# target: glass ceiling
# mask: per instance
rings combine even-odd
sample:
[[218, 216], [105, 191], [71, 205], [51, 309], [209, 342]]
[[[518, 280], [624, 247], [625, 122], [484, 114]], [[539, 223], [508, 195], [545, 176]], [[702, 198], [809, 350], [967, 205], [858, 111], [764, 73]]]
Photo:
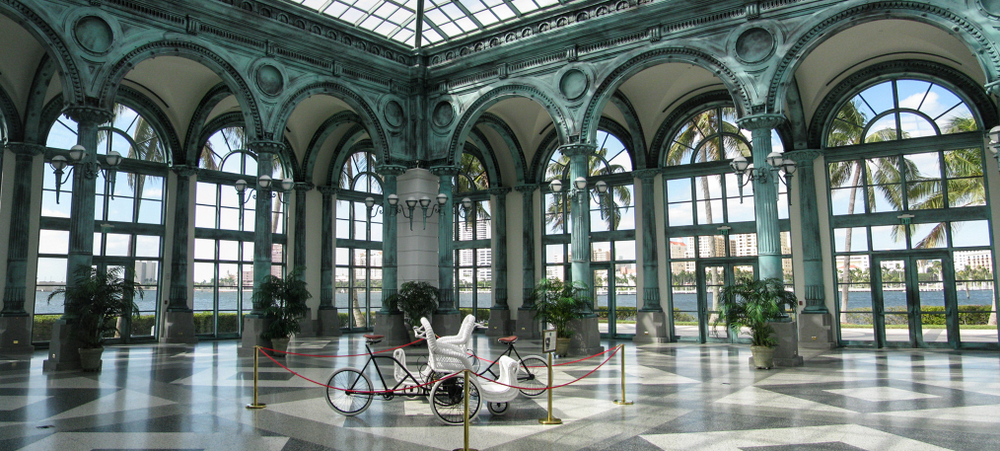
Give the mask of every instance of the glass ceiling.
[[[431, 45], [483, 30], [502, 21], [511, 21], [538, 10], [559, 5], [561, 0], [425, 0], [421, 46]], [[414, 48], [416, 30], [417, 0], [286, 0], [383, 36]]]

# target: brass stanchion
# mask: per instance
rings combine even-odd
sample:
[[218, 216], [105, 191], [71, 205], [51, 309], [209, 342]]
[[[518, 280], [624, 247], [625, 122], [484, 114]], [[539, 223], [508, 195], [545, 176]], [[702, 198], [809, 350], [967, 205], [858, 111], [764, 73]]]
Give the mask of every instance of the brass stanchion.
[[266, 406], [266, 404], [262, 404], [258, 402], [258, 364], [259, 354], [261, 351], [260, 346], [254, 346], [254, 357], [253, 400], [252, 404], [249, 404], [245, 407], [248, 409], [255, 410], [264, 409]]
[[625, 364], [624, 345], [619, 345], [619, 351], [621, 354], [621, 387], [622, 395], [621, 400], [615, 400], [614, 403], [618, 405], [633, 405], [633, 402], [626, 401], [625, 390], [626, 383], [625, 368]]
[[548, 386], [547, 390], [548, 392], [548, 414], [547, 418], [538, 420], [540, 424], [551, 425], [562, 424], [562, 420], [558, 418], [553, 417], [552, 413], [553, 409], [552, 405], [553, 403], [552, 387], [553, 379], [553, 372], [552, 368], [553, 364], [552, 357], [553, 352], [548, 352]]
[[[469, 386], [470, 380], [469, 375], [470, 371], [468, 369], [463, 370], [464, 380], [464, 447], [456, 449], [452, 451], [479, 451], [476, 449], [469, 448], [469, 432], [470, 426], [469, 403]], [[431, 402], [435, 402], [432, 399]]]

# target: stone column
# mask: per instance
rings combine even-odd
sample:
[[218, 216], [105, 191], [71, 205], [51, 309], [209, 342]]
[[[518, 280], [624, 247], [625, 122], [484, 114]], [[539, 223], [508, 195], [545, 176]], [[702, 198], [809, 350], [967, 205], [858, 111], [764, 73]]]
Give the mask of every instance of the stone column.
[[524, 184], [515, 186], [515, 190], [522, 194], [522, 209], [523, 277], [522, 303], [517, 312], [517, 317], [515, 325], [516, 333], [521, 337], [528, 339], [536, 339], [541, 338], [539, 321], [536, 320], [532, 293], [536, 282], [535, 277], [535, 251], [534, 218], [536, 211], [534, 203], [534, 193], [539, 186], [533, 184]]
[[342, 335], [338, 312], [335, 304], [334, 257], [335, 237], [334, 224], [335, 218], [334, 197], [337, 192], [337, 188], [330, 186], [323, 186], [318, 189], [322, 195], [321, 249], [321, 279], [320, 302], [318, 309], [317, 334], [321, 336], [331, 336], [336, 337]]
[[160, 338], [161, 343], [197, 343], [192, 309], [188, 302], [189, 276], [188, 264], [189, 248], [189, 228], [192, 224], [190, 211], [192, 178], [197, 172], [197, 168], [186, 166], [178, 166], [173, 168], [176, 178], [176, 188], [172, 236], [170, 240], [172, 244], [170, 289], [168, 303], [163, 315], [163, 332]]
[[3, 179], [7, 182], [7, 187], [13, 191], [10, 205], [5, 209], [9, 215], [9, 229], [6, 278], [3, 299], [3, 307], [0, 311], [0, 355], [8, 356], [18, 359], [30, 359], [34, 348], [31, 344], [31, 334], [32, 318], [25, 309], [25, 304], [28, 298], [27, 288], [27, 258], [29, 250], [30, 215], [33, 175], [33, 162], [36, 156], [43, 154], [43, 147], [35, 144], [19, 143], [8, 143], [7, 148], [14, 156], [14, 171]]
[[569, 192], [568, 199], [572, 223], [571, 242], [571, 278], [573, 283], [583, 282], [587, 287], [586, 293], [589, 301], [585, 318], [573, 321], [570, 326], [576, 331], [571, 338], [569, 353], [587, 355], [603, 351], [600, 341], [597, 315], [593, 312], [593, 295], [592, 276], [590, 268], [591, 245], [590, 240], [590, 202], [589, 187], [578, 191], [574, 182], [578, 177], [589, 178], [589, 157], [594, 153], [595, 145], [585, 143], [576, 143], [560, 146], [561, 154], [570, 157], [570, 175], [568, 185]]
[[658, 343], [669, 342], [667, 316], [661, 308], [657, 266], [657, 253], [655, 199], [655, 190], [654, 186], [655, 178], [659, 171], [655, 169], [646, 169], [633, 172], [640, 182], [642, 221], [641, 235], [642, 239], [643, 297], [643, 305], [637, 312], [636, 334], [633, 342], [640, 343]]
[[383, 342], [388, 347], [404, 344], [410, 341], [409, 333], [404, 322], [402, 311], [390, 305], [389, 299], [398, 293], [398, 218], [396, 212], [397, 207], [389, 204], [388, 199], [389, 194], [396, 194], [398, 190], [397, 177], [406, 171], [405, 166], [395, 165], [381, 165], [377, 169], [383, 180], [383, 196], [382, 200], [383, 216], [382, 294], [382, 307], [376, 314], [374, 333], [386, 336]]
[[[438, 239], [439, 301], [439, 305], [434, 314], [432, 322], [436, 333], [440, 335], [449, 335], [457, 333], [462, 319], [460, 312], [456, 306], [454, 279], [454, 213], [453, 178], [462, 169], [458, 166], [439, 166], [431, 168], [431, 172], [439, 178], [439, 194], [447, 195], [447, 200], [444, 205], [439, 205]], [[432, 207], [437, 204], [437, 200], [432, 198]]]
[[[81, 274], [86, 275], [92, 266], [95, 225], [96, 187], [96, 179], [100, 168], [96, 154], [98, 139], [98, 126], [111, 120], [112, 113], [106, 110], [85, 106], [69, 106], [63, 112], [78, 124], [78, 144], [86, 148], [86, 155], [75, 166], [73, 173], [72, 198], [70, 224], [69, 249], [67, 259], [67, 287], [73, 286]], [[43, 362], [43, 371], [54, 371], [80, 368], [80, 359], [78, 351], [80, 343], [76, 336], [75, 327], [76, 318], [68, 313], [53, 324], [53, 334], [50, 343], [49, 358]]]
[[817, 150], [800, 150], [786, 153], [786, 158], [791, 158], [798, 164], [794, 179], [798, 180], [798, 208], [802, 246], [801, 257], [803, 264], [804, 299], [805, 307], [799, 312], [799, 336], [803, 338], [801, 346], [809, 348], [830, 349], [836, 346], [833, 330], [832, 317], [826, 305], [818, 206], [814, 160], [823, 154]]
[[[293, 263], [292, 268], [304, 271], [300, 276], [304, 279], [306, 275], [305, 271], [307, 262], [306, 254], [307, 244], [307, 223], [306, 214], [308, 193], [315, 187], [312, 183], [306, 182], [296, 182], [294, 185], [295, 199], [294, 220], [294, 244]], [[296, 333], [296, 337], [312, 337], [316, 336], [316, 329], [312, 317], [311, 308], [307, 308], [306, 312], [300, 320], [300, 331]]]
[[491, 309], [488, 327], [486, 334], [490, 336], [503, 336], [510, 335], [513, 330], [508, 303], [508, 284], [507, 273], [508, 269], [507, 250], [507, 207], [506, 196], [511, 192], [511, 188], [490, 188], [489, 193], [495, 197], [492, 222], [495, 227], [495, 232], [493, 236], [492, 257], [493, 268], [492, 275], [492, 296], [494, 301]]
[[[740, 127], [750, 130], [752, 134], [753, 167], [756, 171], [760, 170], [764, 177], [753, 177], [754, 189], [754, 203], [756, 215], [759, 279], [776, 278], [783, 279], [781, 260], [780, 235], [777, 207], [777, 186], [775, 180], [776, 175], [766, 160], [767, 155], [772, 152], [771, 131], [785, 120], [783, 116], [774, 114], [761, 114], [742, 118], [738, 122]], [[794, 366], [802, 364], [802, 357], [798, 355], [797, 332], [795, 322], [772, 322], [779, 342], [774, 354], [775, 366]]]
[[[266, 277], [271, 274], [272, 260], [272, 212], [273, 204], [272, 193], [276, 183], [280, 184], [281, 180], [274, 179], [268, 189], [263, 189], [255, 182], [256, 195], [255, 212], [255, 226], [253, 278], [254, 282], [254, 293]], [[270, 340], [263, 339], [260, 335], [269, 326], [269, 319], [265, 317], [265, 304], [253, 301], [251, 312], [244, 316], [243, 322], [242, 347], [239, 351], [240, 355], [252, 355], [254, 346], [272, 347]], [[283, 151], [284, 147], [283, 143], [272, 141], [254, 141], [248, 143], [248, 147], [257, 154], [258, 180], [264, 175], [271, 176], [273, 171], [273, 160]]]

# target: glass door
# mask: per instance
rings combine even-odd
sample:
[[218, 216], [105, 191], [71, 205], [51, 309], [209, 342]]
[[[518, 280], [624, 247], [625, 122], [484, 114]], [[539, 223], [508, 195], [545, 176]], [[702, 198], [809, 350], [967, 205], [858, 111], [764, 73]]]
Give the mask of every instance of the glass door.
[[617, 331], [617, 318], [615, 304], [614, 282], [609, 265], [604, 264], [600, 265], [596, 265], [592, 263], [591, 265], [593, 285], [593, 293], [596, 303], [596, 312], [598, 316], [599, 326], [599, 330], [602, 335], [609, 335], [613, 336]]
[[[713, 326], [717, 316], [719, 297], [722, 287], [734, 283], [738, 278], [745, 277], [754, 278], [756, 273], [756, 259], [723, 259], [721, 260], [699, 262], [696, 267], [697, 299], [698, 341], [702, 343], [710, 341], [733, 341], [738, 337], [731, 337], [727, 328], [722, 326], [718, 327]], [[683, 337], [683, 330], [674, 328], [679, 337]], [[739, 337], [747, 338], [750, 336], [740, 332]]]
[[960, 332], [960, 317], [957, 301], [954, 264], [947, 254], [933, 253], [920, 253], [902, 257], [874, 257], [873, 262], [875, 270], [872, 274], [872, 300], [874, 343], [876, 347], [893, 346], [924, 347], [945, 346], [958, 347], [961, 341]]

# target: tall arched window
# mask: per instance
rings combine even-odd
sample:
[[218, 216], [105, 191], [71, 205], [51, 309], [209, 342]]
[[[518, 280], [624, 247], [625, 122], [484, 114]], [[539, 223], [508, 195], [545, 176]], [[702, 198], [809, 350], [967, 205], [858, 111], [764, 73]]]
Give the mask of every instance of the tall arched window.
[[827, 123], [824, 137], [835, 260], [841, 339], [848, 343], [881, 346], [893, 343], [915, 346], [998, 344], [990, 221], [980, 123], [965, 97], [938, 81], [908, 76], [883, 79], [861, 86], [840, 101], [834, 117]]
[[350, 312], [348, 320], [341, 325], [349, 330], [367, 330], [372, 328], [374, 319], [373, 313], [382, 306], [382, 270], [383, 212], [381, 208], [368, 209], [365, 202], [367, 197], [375, 198], [375, 205], [382, 205], [382, 179], [375, 171], [376, 161], [374, 153], [369, 148], [351, 153], [341, 170], [336, 206], [335, 295], [336, 307], [342, 311]]
[[[114, 107], [112, 120], [98, 127], [98, 160], [115, 151], [124, 158], [116, 171], [106, 171], [97, 177], [95, 209], [94, 266], [103, 271], [113, 268], [124, 268], [124, 277], [143, 287], [144, 297], [135, 300], [140, 312], [139, 318], [124, 318], [123, 340], [155, 338], [160, 293], [160, 282], [164, 228], [164, 189], [169, 154], [150, 121], [123, 102]], [[71, 181], [61, 184], [57, 193], [56, 175], [46, 166], [44, 173], [37, 274], [33, 340], [42, 341], [50, 338], [51, 322], [63, 312], [63, 303], [60, 298], [47, 303], [48, 292], [65, 285], [70, 225], [69, 219], [73, 193]], [[68, 149], [77, 144], [77, 123], [63, 115], [50, 128], [45, 145], [52, 148]], [[64, 178], [70, 175], [67, 168]]]
[[[752, 183], [742, 188], [727, 162], [739, 154], [751, 160], [750, 132], [736, 125], [736, 110], [730, 102], [713, 104], [693, 106], [690, 114], [677, 126], [663, 153], [664, 178], [666, 206], [666, 230], [671, 289], [669, 303], [673, 310], [674, 334], [680, 339], [704, 342], [713, 338], [728, 339], [726, 330], [710, 330], [709, 319], [716, 313], [719, 289], [741, 276], [753, 276], [756, 268], [757, 245]], [[787, 282], [791, 281], [790, 241], [787, 202], [787, 187], [779, 183], [778, 209], [780, 221], [784, 276]], [[776, 133], [771, 133], [774, 150], [781, 151], [781, 142]]]
[[454, 217], [454, 242], [455, 282], [456, 298], [463, 315], [472, 313], [481, 321], [488, 319], [492, 300], [492, 220], [490, 200], [488, 192], [490, 185], [486, 169], [481, 158], [471, 153], [465, 152], [461, 158], [461, 169], [453, 181], [456, 213]]
[[[608, 185], [607, 193], [602, 195], [592, 188], [589, 209], [591, 228], [591, 280], [582, 281], [592, 288], [595, 295], [600, 331], [605, 334], [634, 334], [637, 292], [636, 287], [637, 274], [635, 240], [635, 214], [632, 158], [622, 140], [603, 130], [597, 132], [596, 153], [589, 158], [588, 181], [592, 187], [602, 180]], [[565, 193], [546, 192], [543, 215], [545, 219], [543, 243], [547, 278], [568, 280], [570, 272], [571, 226], [570, 206]], [[546, 181], [560, 179], [564, 186], [572, 186], [569, 177], [569, 158], [555, 150], [544, 171]]]
[[[243, 127], [235, 125], [221, 128], [211, 134], [203, 146], [198, 162], [200, 167], [196, 189], [194, 262], [194, 295], [195, 327], [197, 334], [218, 337], [238, 336], [241, 332], [241, 316], [250, 309], [253, 286], [253, 267], [256, 203], [257, 155], [245, 148], [245, 133]], [[287, 207], [289, 194], [274, 191], [272, 199], [272, 274], [282, 276], [285, 259]], [[273, 162], [272, 179], [286, 178], [280, 159]], [[235, 190], [235, 182], [241, 179], [247, 182], [248, 187], [242, 196]]]

